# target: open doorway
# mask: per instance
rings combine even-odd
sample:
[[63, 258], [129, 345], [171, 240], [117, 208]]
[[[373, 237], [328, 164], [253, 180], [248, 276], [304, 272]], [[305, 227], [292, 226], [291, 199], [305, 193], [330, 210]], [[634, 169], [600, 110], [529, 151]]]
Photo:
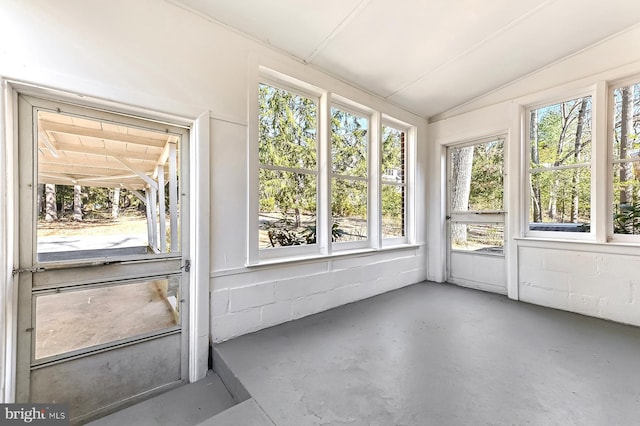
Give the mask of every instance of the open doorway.
[[188, 128], [68, 104], [20, 95], [18, 99], [20, 218], [17, 381], [16, 402], [67, 402], [70, 406], [72, 422], [81, 422], [143, 397], [188, 380], [188, 271], [184, 248], [188, 247], [189, 221], [182, 205], [189, 192], [188, 165]]

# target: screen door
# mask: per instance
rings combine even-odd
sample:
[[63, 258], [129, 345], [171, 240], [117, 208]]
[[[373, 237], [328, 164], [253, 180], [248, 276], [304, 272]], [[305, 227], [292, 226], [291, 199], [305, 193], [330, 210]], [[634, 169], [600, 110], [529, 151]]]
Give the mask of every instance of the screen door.
[[157, 122], [21, 95], [19, 99], [19, 175], [20, 217], [17, 382], [16, 402], [69, 403], [72, 423], [83, 422], [187, 380], [188, 259], [184, 249], [188, 247], [188, 172], [188, 129]]

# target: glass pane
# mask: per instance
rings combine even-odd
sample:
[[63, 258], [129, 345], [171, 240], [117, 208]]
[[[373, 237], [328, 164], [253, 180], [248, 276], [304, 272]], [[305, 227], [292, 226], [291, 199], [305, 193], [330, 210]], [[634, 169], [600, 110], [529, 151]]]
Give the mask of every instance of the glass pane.
[[358, 241], [367, 239], [367, 184], [363, 181], [355, 181], [336, 178], [332, 180], [332, 216], [333, 220], [332, 241]]
[[382, 234], [383, 238], [395, 238], [405, 236], [405, 222], [404, 218], [405, 208], [405, 186], [382, 184]]
[[575, 164], [588, 164], [591, 160], [591, 96], [539, 108], [530, 112], [530, 169], [561, 166]]
[[501, 138], [486, 143], [450, 149], [451, 175], [451, 210], [456, 212], [465, 211], [503, 211], [503, 162], [504, 142]]
[[613, 189], [614, 203], [613, 207], [614, 221], [614, 234], [629, 234], [640, 235], [640, 161], [616, 164], [614, 164], [613, 177]]
[[179, 135], [137, 128], [94, 119], [84, 118], [46, 111], [39, 111], [37, 136], [38, 182], [35, 204], [37, 223], [37, 254], [40, 262], [122, 255], [180, 251], [179, 236]]
[[367, 171], [368, 118], [358, 116], [333, 107], [331, 110], [332, 117], [331, 121], [332, 137], [331, 143], [332, 165], [332, 170], [334, 174], [348, 176], [367, 177]]
[[576, 168], [554, 171], [547, 171], [531, 174], [530, 195], [530, 206], [529, 229], [539, 231], [590, 232], [591, 194], [591, 174], [589, 168]]
[[314, 100], [277, 88], [264, 84], [259, 84], [259, 160], [261, 164], [312, 170], [316, 168], [317, 124], [317, 104]]
[[265, 248], [312, 244], [316, 243], [316, 176], [312, 174], [295, 173], [265, 169], [259, 169], [259, 249]]
[[382, 180], [403, 183], [405, 171], [405, 133], [399, 130], [386, 126], [382, 126], [382, 161], [381, 166]]
[[451, 248], [455, 250], [461, 250], [481, 252], [502, 254], [504, 246], [504, 225], [492, 224], [473, 224], [451, 223]]
[[638, 135], [640, 134], [640, 83], [614, 90], [614, 123], [613, 146], [613, 158], [617, 160], [621, 159], [640, 158], [640, 139]]
[[36, 322], [35, 329], [36, 336], [35, 358], [38, 359], [107, 343], [171, 327], [179, 324], [179, 278], [171, 277], [154, 280], [121, 285], [41, 295], [35, 295]]

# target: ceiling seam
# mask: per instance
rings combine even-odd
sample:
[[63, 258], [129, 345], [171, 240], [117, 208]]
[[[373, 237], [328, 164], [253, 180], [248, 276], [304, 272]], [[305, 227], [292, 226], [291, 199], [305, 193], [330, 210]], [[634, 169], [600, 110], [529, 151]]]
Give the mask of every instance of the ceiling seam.
[[463, 58], [498, 36], [502, 34], [546, 7], [550, 4], [555, 2], [558, 0], [547, 0], [515, 19], [475, 44], [452, 58], [440, 64], [416, 78], [410, 82], [404, 85], [384, 98], [388, 99], [403, 91], [427, 77], [429, 75], [446, 66]]
[[329, 43], [343, 31], [352, 20], [363, 10], [367, 7], [371, 0], [361, 0], [347, 15], [324, 39], [320, 42], [312, 52], [304, 61], [306, 63], [310, 62], [327, 47]]
[[[640, 27], [640, 22], [627, 28], [612, 34], [590, 45], [584, 47], [568, 55], [553, 61], [535, 70], [521, 76], [489, 91], [466, 101], [458, 105], [440, 113], [426, 118], [431, 123], [447, 119], [459, 115], [464, 114], [469, 111], [464, 111], [465, 107], [517, 83], [521, 81], [536, 75], [552, 67], [583, 53], [625, 33]], [[506, 100], [502, 100], [494, 101], [485, 106], [495, 105]], [[591, 74], [580, 78], [588, 78], [599, 73]], [[456, 112], [462, 109], [462, 112]], [[631, 63], [637, 62], [633, 60]], [[623, 65], [628, 65], [629, 63]]]

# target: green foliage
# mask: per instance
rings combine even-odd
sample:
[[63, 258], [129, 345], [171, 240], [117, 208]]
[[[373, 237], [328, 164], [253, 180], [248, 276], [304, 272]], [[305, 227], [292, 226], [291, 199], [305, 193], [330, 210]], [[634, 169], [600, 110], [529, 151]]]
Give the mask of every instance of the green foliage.
[[[537, 220], [560, 223], [565, 222], [590, 223], [591, 205], [591, 177], [590, 172], [591, 150], [591, 97], [585, 97], [537, 109], [532, 112], [531, 135], [531, 153], [530, 166], [532, 170], [531, 179], [531, 206], [530, 221], [533, 221], [533, 205], [540, 205], [541, 217]], [[548, 170], [550, 167], [575, 166], [575, 168], [556, 170]]]
[[620, 212], [615, 215], [614, 220], [614, 233], [619, 234], [631, 234], [636, 235], [640, 234], [640, 202], [633, 203], [635, 204], [625, 206], [621, 206]]
[[301, 171], [297, 173], [289, 171], [261, 168], [259, 174], [260, 190], [260, 210], [264, 212], [280, 211], [285, 214], [293, 210], [315, 213], [316, 203], [316, 165], [317, 105], [313, 100], [262, 83], [259, 87], [259, 160], [262, 165], [296, 169]]
[[493, 210], [498, 211], [503, 210], [503, 167], [504, 143], [502, 139], [475, 146], [471, 175], [471, 183], [469, 199], [469, 208], [472, 210]]

